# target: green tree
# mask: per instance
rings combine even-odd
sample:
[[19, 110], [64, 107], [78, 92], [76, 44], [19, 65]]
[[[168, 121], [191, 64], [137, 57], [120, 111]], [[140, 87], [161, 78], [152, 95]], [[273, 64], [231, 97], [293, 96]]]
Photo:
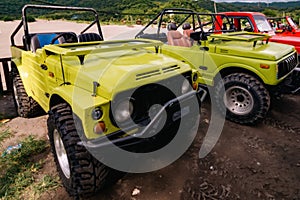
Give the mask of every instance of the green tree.
[[270, 17], [274, 17], [278, 16], [278, 12], [279, 13], [277, 10], [269, 9], [268, 8], [263, 11], [263, 12], [266, 16]]

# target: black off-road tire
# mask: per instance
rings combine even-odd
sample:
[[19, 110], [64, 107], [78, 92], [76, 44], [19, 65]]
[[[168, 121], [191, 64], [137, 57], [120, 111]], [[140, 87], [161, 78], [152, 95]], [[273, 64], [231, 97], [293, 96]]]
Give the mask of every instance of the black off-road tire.
[[119, 172], [112, 173], [115, 171], [101, 163], [90, 154], [84, 146], [78, 145], [80, 138], [77, 133], [73, 118], [71, 109], [67, 103], [63, 103], [52, 107], [49, 113], [48, 124], [48, 131], [51, 147], [59, 174], [63, 184], [69, 194], [76, 197], [85, 196], [90, 196], [101, 189], [109, 183], [111, 182], [111, 179], [115, 179], [115, 175]]
[[[226, 119], [241, 124], [252, 125], [256, 123], [260, 120], [265, 117], [270, 107], [270, 96], [268, 91], [264, 85], [256, 78], [250, 75], [243, 73], [236, 73], [225, 76], [222, 81], [218, 81], [215, 86], [214, 101], [217, 105], [220, 110], [226, 110]], [[223, 86], [225, 90], [225, 94], [222, 90]]]
[[17, 74], [16, 73], [13, 77], [12, 82], [13, 92], [13, 96], [16, 109], [17, 112], [20, 117], [24, 117], [25, 118], [37, 116], [43, 112], [41, 107], [39, 105], [33, 98], [28, 96], [26, 92], [22, 81], [19, 75]]

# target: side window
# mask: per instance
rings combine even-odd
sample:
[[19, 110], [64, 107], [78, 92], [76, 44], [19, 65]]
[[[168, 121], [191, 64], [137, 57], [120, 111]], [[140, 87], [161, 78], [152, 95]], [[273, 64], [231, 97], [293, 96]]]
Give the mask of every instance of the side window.
[[251, 24], [249, 19], [248, 18], [245, 18], [241, 19], [241, 30], [250, 32], [254, 32], [252, 31], [254, 30]]
[[250, 18], [244, 17], [231, 17], [230, 20], [231, 21], [233, 22], [235, 30], [238, 31], [246, 31], [253, 32], [254, 28], [253, 29], [252, 24], [249, 19]]

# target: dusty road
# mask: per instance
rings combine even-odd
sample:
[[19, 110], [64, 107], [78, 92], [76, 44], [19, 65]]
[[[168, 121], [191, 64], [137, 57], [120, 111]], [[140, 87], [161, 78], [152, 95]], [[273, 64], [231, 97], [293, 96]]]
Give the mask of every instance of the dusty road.
[[[256, 126], [252, 127], [239, 125], [226, 121], [221, 137], [211, 153], [203, 159], [199, 159], [198, 154], [210, 120], [210, 103], [207, 99], [203, 105], [200, 125], [196, 139], [187, 152], [178, 160], [171, 165], [158, 171], [142, 174], [128, 174], [115, 185], [88, 199], [93, 200], [99, 199], [108, 200], [132, 199], [143, 200], [155, 199], [159, 200], [194, 199], [300, 199], [300, 96], [286, 95], [280, 99], [273, 102], [272, 109], [267, 118]], [[7, 141], [6, 145], [15, 144], [17, 140], [30, 134], [46, 139], [46, 122], [47, 116], [42, 116], [37, 118], [29, 119], [15, 118], [4, 125], [15, 132], [16, 137]], [[44, 194], [40, 199], [71, 199], [62, 186], [58, 189]], [[44, 156], [47, 161], [41, 172], [55, 175], [56, 171], [51, 153], [47, 151]], [[0, 101], [2, 115], [9, 114], [12, 118], [13, 108], [11, 97], [7, 96]], [[141, 192], [137, 195], [132, 197], [132, 192], [136, 189]]]

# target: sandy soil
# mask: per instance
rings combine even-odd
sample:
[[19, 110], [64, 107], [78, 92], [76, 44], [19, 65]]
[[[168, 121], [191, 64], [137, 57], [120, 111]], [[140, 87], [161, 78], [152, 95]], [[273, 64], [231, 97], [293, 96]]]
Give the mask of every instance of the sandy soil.
[[[285, 95], [280, 99], [273, 102], [271, 111], [265, 120], [253, 127], [243, 126], [226, 121], [221, 137], [211, 153], [203, 159], [199, 159], [198, 154], [210, 120], [210, 103], [208, 99], [203, 103], [200, 125], [196, 139], [187, 152], [178, 160], [166, 168], [151, 173], [139, 174], [128, 174], [114, 185], [89, 199], [94, 200], [98, 199], [109, 200], [114, 199], [147, 200], [151, 199], [164, 200], [173, 199], [171, 200], [182, 199], [186, 200], [195, 199], [300, 199], [300, 96]], [[47, 133], [46, 124], [47, 116], [42, 116], [30, 119], [16, 118], [12, 97], [8, 95], [0, 98], [0, 116], [12, 119], [4, 125], [2, 129], [9, 128], [15, 135], [3, 144], [4, 148], [10, 145], [17, 144], [19, 140], [31, 134], [43, 139], [47, 140]], [[141, 27], [103, 26], [105, 38], [120, 38], [132, 37]], [[6, 23], [0, 22], [0, 57], [9, 56], [9, 35], [18, 22], [10, 22]], [[49, 149], [42, 155], [47, 162], [40, 173], [57, 174], [52, 156]], [[62, 186], [55, 191], [50, 191], [44, 194], [40, 199], [71, 199]], [[52, 26], [52, 22], [43, 21], [32, 24], [32, 29]], [[69, 24], [73, 28], [80, 29], [83, 24]], [[139, 189], [140, 195], [132, 196], [133, 189]], [[56, 29], [67, 26], [63, 22], [62, 25], [56, 25]]]
[[[36, 20], [38, 21], [29, 24], [29, 30], [31, 33], [38, 32], [55, 32], [72, 31], [78, 34], [85, 28], [87, 27], [87, 24], [81, 23], [77, 23], [66, 21], [58, 21]], [[141, 30], [141, 26], [137, 25], [132, 26], [112, 25], [101, 25], [102, 30], [105, 40], [128, 39], [132, 39], [137, 32]], [[10, 57], [10, 37], [13, 32], [21, 21], [17, 20], [16, 21], [8, 22], [0, 21], [0, 58], [5, 57]], [[16, 36], [16, 44], [22, 44], [22, 37], [24, 34], [21, 30]], [[90, 30], [95, 31], [98, 31], [94, 28]]]

